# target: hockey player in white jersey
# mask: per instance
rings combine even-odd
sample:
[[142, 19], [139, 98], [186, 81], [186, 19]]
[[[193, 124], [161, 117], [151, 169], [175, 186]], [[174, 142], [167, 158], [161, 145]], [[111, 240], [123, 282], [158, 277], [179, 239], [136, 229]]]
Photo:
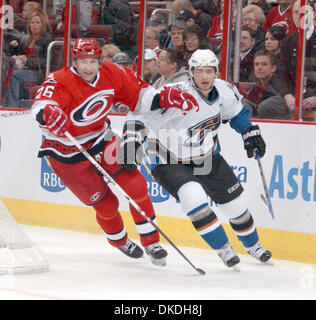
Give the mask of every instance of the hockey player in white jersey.
[[233, 267], [241, 261], [234, 251], [222, 226], [209, 204], [208, 196], [217, 203], [220, 210], [229, 217], [230, 224], [244, 248], [251, 256], [264, 263], [272, 257], [271, 252], [263, 248], [259, 243], [259, 239], [253, 218], [248, 208], [243, 188], [230, 167], [220, 153], [218, 134], [222, 121], [229, 121], [231, 127], [241, 134], [248, 157], [254, 157], [256, 152], [263, 158], [265, 151], [265, 143], [261, 135], [258, 125], [252, 125], [247, 108], [240, 103], [242, 98], [235, 87], [226, 81], [216, 79], [219, 61], [211, 50], [195, 50], [189, 61], [190, 79], [173, 85], [180, 89], [188, 92], [195, 97], [199, 105], [199, 112], [185, 112], [176, 109], [160, 110], [145, 114], [130, 113], [124, 125], [123, 134], [118, 158], [122, 165], [130, 169], [136, 169], [142, 160], [143, 156], [141, 145], [145, 144], [150, 161], [151, 173], [155, 180], [180, 202], [183, 210], [191, 220], [196, 230], [211, 248], [215, 249], [226, 266]]

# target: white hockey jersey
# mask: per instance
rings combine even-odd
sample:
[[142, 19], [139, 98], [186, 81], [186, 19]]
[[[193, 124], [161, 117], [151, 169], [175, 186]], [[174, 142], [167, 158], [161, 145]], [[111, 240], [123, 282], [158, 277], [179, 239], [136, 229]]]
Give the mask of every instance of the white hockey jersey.
[[[175, 83], [173, 86], [190, 93], [195, 97], [199, 105], [199, 112], [193, 110], [186, 112], [175, 108], [171, 108], [166, 110], [158, 110], [145, 113], [130, 112], [127, 118], [128, 127], [131, 128], [131, 122], [142, 123], [147, 129], [147, 150], [152, 164], [157, 164], [157, 160], [161, 164], [198, 162], [213, 154], [217, 146], [217, 139], [213, 139], [217, 134], [223, 120], [230, 120], [240, 113], [243, 108], [241, 101], [242, 97], [235, 86], [223, 80], [216, 79], [211, 94], [208, 99], [197, 89], [191, 80]], [[135, 135], [136, 130], [128, 130], [122, 134], [126, 136]]]

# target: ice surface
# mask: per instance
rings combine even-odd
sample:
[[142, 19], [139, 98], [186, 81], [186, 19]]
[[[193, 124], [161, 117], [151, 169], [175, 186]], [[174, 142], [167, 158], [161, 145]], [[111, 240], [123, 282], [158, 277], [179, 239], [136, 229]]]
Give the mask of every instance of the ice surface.
[[0, 275], [0, 300], [69, 300], [127, 300], [175, 300], [258, 299], [316, 299], [316, 266], [286, 261], [273, 260], [274, 265], [263, 265], [247, 255], [240, 255], [241, 261], [240, 266], [241, 272], [236, 272], [225, 267], [214, 251], [181, 247], [180, 248], [196, 267], [201, 268], [206, 271], [206, 275], [200, 276], [171, 246], [163, 244], [169, 253], [166, 267], [159, 267], [151, 264], [149, 257], [133, 260], [125, 256], [107, 243], [104, 236], [56, 229], [22, 225], [26, 234], [46, 252], [50, 263], [50, 271], [40, 274], [18, 275]]

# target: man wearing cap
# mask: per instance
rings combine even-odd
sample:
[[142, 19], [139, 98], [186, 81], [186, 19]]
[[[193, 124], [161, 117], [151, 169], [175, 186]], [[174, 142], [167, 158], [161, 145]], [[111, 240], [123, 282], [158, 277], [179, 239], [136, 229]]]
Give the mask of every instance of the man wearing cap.
[[152, 50], [147, 48], [146, 50], [145, 48], [144, 61], [143, 78], [146, 83], [150, 85], [154, 83], [159, 77], [158, 70], [158, 57], [156, 53]]
[[112, 61], [117, 64], [121, 65], [132, 70], [133, 70], [133, 64], [131, 59], [127, 53], [123, 52], [119, 52], [115, 54]]
[[167, 29], [167, 23], [166, 19], [163, 15], [157, 14], [155, 14], [151, 16], [148, 22], [148, 25], [153, 28], [160, 33], [160, 39], [159, 44], [160, 48], [162, 48], [167, 47], [168, 43], [170, 40], [169, 35]]
[[[131, 70], [133, 70], [133, 63], [131, 59], [127, 53], [125, 52], [117, 52], [113, 57], [112, 62], [127, 68]], [[113, 104], [111, 111], [121, 113], [128, 113], [129, 111], [129, 107], [126, 105], [120, 102], [116, 102], [118, 103]]]
[[194, 16], [192, 12], [190, 10], [186, 9], [183, 9], [179, 11], [176, 16], [176, 21], [182, 21], [186, 23], [188, 27], [189, 26], [195, 24]]
[[148, 22], [149, 26], [154, 27], [157, 31], [161, 32], [160, 31], [167, 28], [167, 24], [166, 19], [163, 15], [159, 14], [152, 14]]
[[212, 19], [210, 15], [204, 12], [199, 9], [194, 8], [191, 0], [175, 0], [172, 5], [172, 10], [176, 17], [180, 11], [185, 10], [184, 16], [188, 16], [187, 10], [191, 12], [193, 15], [194, 23], [198, 25], [203, 29], [206, 34], [209, 30], [212, 22]]

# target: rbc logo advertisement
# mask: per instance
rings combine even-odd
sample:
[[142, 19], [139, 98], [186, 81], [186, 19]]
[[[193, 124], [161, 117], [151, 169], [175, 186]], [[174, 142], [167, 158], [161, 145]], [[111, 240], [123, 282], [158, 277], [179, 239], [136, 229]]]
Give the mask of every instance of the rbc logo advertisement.
[[170, 194], [162, 187], [155, 181], [153, 179], [150, 173], [149, 173], [144, 165], [141, 165], [140, 170], [140, 171], [147, 181], [148, 188], [148, 192], [153, 203], [158, 203], [166, 201], [170, 198]]
[[46, 190], [50, 192], [58, 192], [63, 191], [66, 187], [62, 182], [60, 178], [53, 172], [51, 166], [47, 157], [42, 157], [41, 160], [41, 187]]

